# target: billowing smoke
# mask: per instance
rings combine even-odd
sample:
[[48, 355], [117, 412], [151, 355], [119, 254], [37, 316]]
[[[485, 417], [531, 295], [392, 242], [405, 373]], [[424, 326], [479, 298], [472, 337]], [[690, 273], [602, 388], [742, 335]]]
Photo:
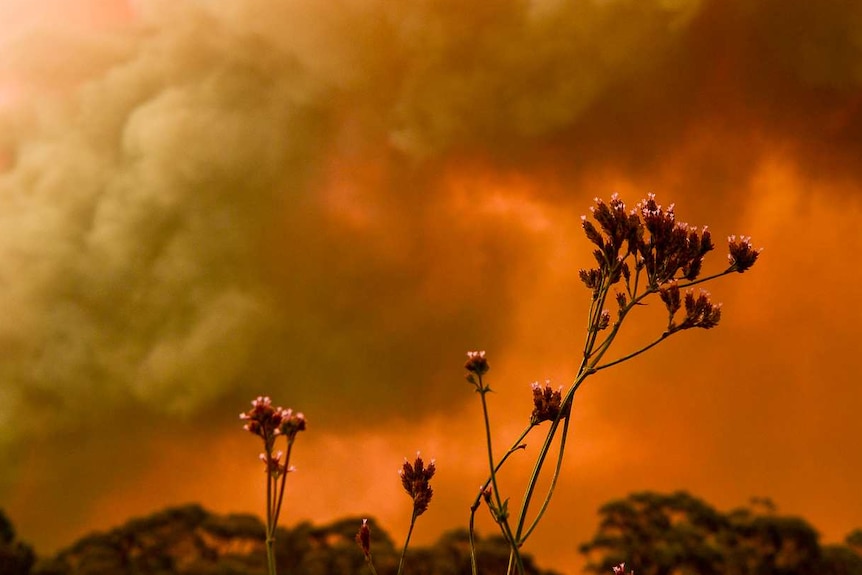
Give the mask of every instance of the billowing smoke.
[[[139, 412], [186, 417], [251, 388], [312, 387], [298, 396], [343, 392], [381, 399], [382, 393], [366, 391], [375, 380], [399, 380], [393, 399], [407, 397], [411, 386], [422, 386], [438, 358], [415, 344], [422, 334], [434, 341], [448, 333], [496, 333], [507, 313], [489, 310], [530, 249], [527, 238], [510, 239], [512, 228], [495, 234], [487, 222], [465, 217], [453, 221], [437, 172], [456, 149], [498, 152], [569, 125], [616, 80], [648, 65], [652, 56], [631, 60], [629, 53], [660, 52], [692, 10], [639, 4], [563, 6], [514, 2], [492, 7], [440, 2], [389, 8], [383, 3], [265, 5], [155, 2], [138, 4], [136, 19], [120, 30], [15, 38], [6, 55], [9, 89], [25, 94], [6, 113], [8, 165], [2, 181], [2, 308], [9, 311], [2, 327], [4, 396], [1, 418], [5, 445]], [[449, 309], [444, 315], [423, 305], [429, 299]], [[621, 32], [619, 22], [632, 18], [642, 24]], [[354, 227], [345, 231], [339, 218], [352, 219]]]
[[[8, 2], [2, 11], [23, 13], [0, 39], [0, 358], [0, 493], [31, 502], [62, 484], [82, 494], [73, 502], [49, 497], [45, 505], [81, 515], [90, 497], [144, 468], [154, 455], [145, 448], [106, 476], [94, 473], [133, 443], [146, 446], [151, 433], [178, 434], [205, 426], [226, 430], [249, 399], [261, 393], [314, 413], [312, 423], [333, 433], [383, 429], [391, 421], [415, 421], [471, 398], [447, 388], [459, 380], [462, 354], [477, 345], [504, 352], [541, 291], [543, 273], [564, 274], [584, 264], [567, 258], [580, 238], [575, 220], [593, 197], [642, 183], [641, 195], [660, 185], [692, 203], [694, 216], [730, 226], [747, 220], [741, 204], [765, 157], [789, 158], [801, 173], [855, 179], [862, 145], [862, 9], [840, 2], [662, 0], [465, 2], [452, 0], [224, 1], [69, 2], [87, 14], [74, 20], [48, 19], [50, 1]], [[564, 343], [553, 333], [534, 345], [561, 363], [559, 346], [578, 346], [576, 329]], [[578, 316], [566, 300], [560, 304], [562, 323]]]

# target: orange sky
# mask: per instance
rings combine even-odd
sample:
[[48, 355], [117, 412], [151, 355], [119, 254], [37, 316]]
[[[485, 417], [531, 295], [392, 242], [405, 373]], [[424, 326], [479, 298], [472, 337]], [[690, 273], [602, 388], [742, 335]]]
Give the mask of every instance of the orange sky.
[[[494, 444], [501, 449], [521, 430], [531, 409], [529, 383], [539, 379], [565, 386], [575, 374], [589, 300], [576, 272], [592, 262], [579, 220], [594, 200], [618, 192], [630, 206], [652, 191], [687, 223], [709, 226], [720, 248], [727, 234], [749, 234], [765, 251], [754, 269], [708, 286], [724, 310], [716, 330], [680, 333], [641, 358], [594, 376], [576, 396], [569, 456], [547, 520], [526, 547], [545, 566], [576, 574], [582, 564], [576, 546], [592, 535], [599, 505], [637, 490], [687, 490], [724, 509], [769, 495], [782, 512], [804, 516], [831, 542], [862, 525], [859, 368], [853, 363], [861, 314], [851, 306], [860, 289], [850, 257], [861, 248], [862, 184], [862, 10], [843, 2], [730, 1], [484, 2], [364, 0], [206, 3], [0, 0], [0, 310], [0, 500], [22, 537], [49, 553], [90, 530], [193, 499], [216, 511], [260, 511], [263, 486], [254, 438], [242, 432], [237, 415], [259, 393], [305, 412], [310, 424], [297, 446], [284, 519], [324, 521], [350, 514], [375, 514], [397, 539], [404, 535], [409, 509], [395, 470], [418, 450], [438, 462], [434, 501], [417, 528], [416, 542], [431, 542], [443, 529], [462, 526], [485, 466], [479, 400], [462, 378], [466, 350], [488, 350]], [[623, 330], [618, 356], [660, 333], [662, 317], [647, 310]], [[511, 497], [519, 498], [533, 444], [503, 479]], [[708, 272], [726, 264], [721, 248], [705, 263]]]

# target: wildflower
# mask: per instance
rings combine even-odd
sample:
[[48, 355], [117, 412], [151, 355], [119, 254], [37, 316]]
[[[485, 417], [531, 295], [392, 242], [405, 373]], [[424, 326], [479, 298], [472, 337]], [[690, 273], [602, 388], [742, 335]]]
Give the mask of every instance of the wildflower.
[[287, 437], [289, 441], [293, 439], [297, 433], [306, 429], [306, 420], [303, 413], [294, 413], [293, 410], [289, 408], [281, 411], [281, 422], [275, 432], [276, 435], [283, 435]]
[[259, 396], [252, 402], [252, 408], [238, 416], [243, 420], [248, 422], [242, 428], [253, 434], [257, 435], [263, 439], [267, 451], [271, 450], [277, 436], [282, 435], [287, 437], [288, 441], [292, 441], [298, 432], [306, 429], [306, 420], [302, 413], [294, 413], [292, 409], [284, 409], [280, 407], [273, 407], [269, 397]]
[[619, 313], [622, 314], [624, 309], [627, 304], [627, 298], [625, 293], [621, 292], [616, 292], [615, 295], [616, 301], [619, 307]]
[[278, 453], [272, 454], [260, 453], [259, 458], [264, 464], [266, 473], [270, 474], [273, 478], [277, 478], [287, 472], [287, 468], [279, 462], [283, 454], [282, 450], [277, 452]]
[[485, 351], [472, 351], [467, 352], [468, 360], [465, 365], [465, 368], [468, 372], [473, 373], [481, 377], [489, 371], [489, 366], [485, 356]]
[[586, 219], [588, 218], [584, 215], [585, 216], [581, 216], [582, 226], [588, 239], [595, 244], [600, 248], [604, 248], [604, 240], [602, 236], [591, 222]]
[[547, 380], [545, 386], [541, 387], [538, 382], [534, 382], [531, 386], [533, 395], [534, 408], [530, 418], [531, 424], [536, 425], [544, 421], [553, 421], [559, 417], [567, 417], [570, 413], [571, 403], [568, 403], [561, 415], [562, 391], [561, 387], [557, 390], [553, 390], [550, 386], [550, 380]]
[[579, 277], [588, 289], [592, 290], [594, 301], [597, 297], [602, 283], [602, 273], [600, 269], [579, 269]]
[[681, 305], [680, 291], [676, 281], [672, 281], [660, 288], [659, 293], [660, 299], [664, 302], [669, 314], [671, 320], [677, 311], [680, 309]]
[[610, 319], [611, 315], [609, 310], [603, 310], [600, 315], [598, 323], [596, 327], [598, 331], [606, 329], [610, 324]]
[[750, 237], [739, 236], [738, 240], [734, 234], [728, 237], [729, 253], [728, 258], [731, 268], [737, 272], [741, 273], [752, 267], [755, 262], [762, 251], [762, 248], [755, 250], [752, 246]]
[[239, 415], [240, 419], [247, 421], [243, 428], [253, 434], [260, 436], [268, 447], [271, 447], [278, 429], [282, 422], [284, 409], [277, 407], [273, 407], [269, 397], [259, 396], [251, 402], [253, 408]]
[[710, 294], [705, 290], [701, 289], [697, 298], [691, 290], [686, 293], [685, 300], [686, 318], [677, 329], [685, 329], [693, 327], [697, 327], [709, 329], [718, 325], [721, 315], [721, 304], [713, 304], [710, 300]]
[[434, 460], [432, 460], [427, 467], [417, 451], [417, 456], [412, 466], [406, 458], [401, 470], [399, 472], [404, 489], [413, 500], [414, 504], [413, 509], [413, 516], [417, 517], [426, 511], [434, 492], [428, 483], [435, 473], [436, 469]]
[[370, 559], [371, 554], [370, 549], [370, 529], [367, 519], [363, 519], [362, 524], [356, 536], [356, 540], [367, 560]]
[[482, 498], [485, 502], [487, 505], [491, 506], [492, 500], [492, 495], [493, 493], [490, 485], [483, 490], [482, 491]]
[[635, 216], [626, 212], [626, 206], [616, 193], [611, 196], [609, 204], [598, 198], [595, 199], [596, 206], [590, 209], [594, 218], [599, 224], [607, 239], [603, 241], [593, 226], [582, 216], [582, 224], [588, 238], [600, 248], [610, 262], [616, 261], [620, 255], [620, 251], [624, 243], [628, 242], [628, 253], [633, 253], [636, 245], [640, 223], [639, 219]]
[[648, 241], [642, 240], [638, 245], [638, 252], [641, 257], [639, 264], [646, 269], [651, 286], [659, 286], [676, 277], [677, 273], [681, 273], [681, 277], [688, 280], [696, 279], [700, 273], [704, 256], [714, 248], [709, 231], [705, 226], [699, 233], [687, 224], [676, 221], [673, 203], [665, 210], [655, 200], [655, 194], [649, 194], [647, 198], [637, 205], [645, 228], [650, 234]]
[[[258, 456], [264, 465], [267, 478], [266, 483], [267, 506], [266, 511], [267, 520], [265, 541], [266, 545], [268, 569], [270, 575], [275, 575], [275, 535], [283, 498], [287, 475], [297, 469], [289, 464], [293, 443], [297, 434], [306, 429], [306, 421], [303, 413], [295, 413], [291, 410], [273, 406], [270, 397], [259, 396], [251, 402], [252, 408], [238, 416], [246, 422], [242, 427], [247, 431], [260, 437], [264, 444], [264, 452]], [[276, 442], [280, 436], [285, 436], [287, 443], [287, 452], [278, 451], [274, 452]]]

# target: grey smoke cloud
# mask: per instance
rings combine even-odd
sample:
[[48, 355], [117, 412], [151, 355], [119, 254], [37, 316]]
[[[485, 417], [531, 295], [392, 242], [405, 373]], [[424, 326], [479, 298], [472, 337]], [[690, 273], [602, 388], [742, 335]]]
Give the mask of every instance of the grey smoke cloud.
[[[339, 114], [360, 111], [359, 144], [388, 133], [390, 154], [416, 156], [464, 145], [480, 146], [501, 136], [523, 138], [570, 122], [614, 78], [634, 46], [654, 46], [645, 39], [677, 24], [681, 11], [649, 6], [532, 6], [514, 1], [495, 8], [434, 3], [410, 5], [391, 11], [382, 3], [344, 4], [346, 12], [300, 4], [285, 7], [197, 3], [180, 6], [159, 2], [139, 4], [141, 22], [120, 33], [23, 37], [4, 58], [11, 73], [34, 69], [20, 81], [36, 102], [9, 145], [14, 160], [3, 177], [2, 306], [17, 315], [1, 329], [9, 359], [1, 366], [8, 385], [3, 412], [4, 438], [48, 431], [43, 420], [15, 416], [36, 397], [52, 399], [51, 420], [72, 425], [101, 403], [187, 416], [242, 386], [253, 358], [264, 366], [274, 361], [260, 349], [267, 338], [303, 339], [289, 328], [304, 308], [302, 300], [321, 289], [334, 299], [316, 302], [320, 343], [339, 338], [327, 331], [349, 329], [340, 315], [368, 297], [324, 289], [340, 276], [369, 291], [391, 283], [409, 293], [427, 272], [422, 260], [432, 260], [437, 232], [426, 214], [436, 210], [431, 183], [410, 182], [410, 190], [362, 190], [375, 201], [400, 203], [396, 209], [378, 211], [376, 226], [394, 226], [389, 238], [375, 247], [358, 246], [337, 231], [326, 231], [325, 207], [309, 193], [327, 150], [340, 145]], [[274, 293], [265, 269], [277, 252], [280, 266], [294, 267], [300, 294], [292, 301]], [[619, 27], [616, 20], [633, 11], [645, 17], [633, 33], [617, 35], [608, 50], [595, 51], [593, 38]], [[408, 241], [420, 257], [386, 263], [392, 244]], [[390, 289], [370, 299], [381, 323], [389, 323]], [[289, 245], [276, 249], [266, 244], [280, 226], [290, 226]], [[305, 24], [316, 26], [321, 38], [299, 33]], [[262, 18], [261, 7], [270, 7], [276, 18]], [[490, 238], [491, 252], [507, 240]], [[306, 258], [308, 245], [322, 251]], [[464, 294], [464, 305], [480, 294]], [[298, 35], [282, 34], [282, 24]], [[323, 53], [333, 39], [332, 56]], [[314, 317], [298, 322], [308, 328]]]

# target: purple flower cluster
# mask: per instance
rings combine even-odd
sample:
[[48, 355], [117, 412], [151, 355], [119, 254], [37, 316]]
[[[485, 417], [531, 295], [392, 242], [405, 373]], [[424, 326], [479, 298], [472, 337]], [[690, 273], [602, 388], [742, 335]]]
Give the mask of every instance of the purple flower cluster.
[[404, 489], [413, 500], [413, 511], [414, 517], [417, 517], [426, 511], [433, 495], [433, 491], [429, 483], [436, 471], [435, 463], [433, 459], [426, 467], [418, 452], [417, 457], [412, 465], [406, 458], [402, 467], [399, 472]]
[[692, 290], [687, 291], [684, 297], [685, 315], [684, 319], [678, 324], [674, 322], [675, 315], [682, 305], [680, 290], [675, 280], [660, 288], [659, 294], [660, 298], [664, 303], [669, 313], [668, 333], [695, 327], [707, 329], [717, 326], [721, 316], [721, 304], [715, 304], [710, 301], [710, 294], [705, 290], [701, 289], [696, 297]]
[[677, 222], [673, 203], [665, 209], [656, 202], [654, 193], [639, 202], [634, 209], [627, 211], [624, 203], [615, 193], [608, 204], [596, 197], [596, 206], [591, 208], [592, 215], [599, 227], [590, 222], [586, 216], [582, 216], [582, 226], [588, 239], [598, 247], [593, 253], [599, 268], [580, 270], [580, 278], [596, 297], [602, 288], [615, 284], [623, 277], [629, 281], [632, 271], [626, 259], [630, 256], [634, 256], [635, 271], [645, 271], [648, 287], [655, 288], [675, 278], [693, 280], [700, 275], [704, 256], [714, 248], [710, 233], [705, 226], [699, 231], [685, 223]]
[[544, 421], [553, 421], [560, 417], [566, 417], [570, 414], [571, 406], [571, 402], [567, 403], [561, 414], [562, 392], [562, 387], [554, 391], [547, 380], [545, 386], [540, 386], [538, 382], [534, 382], [531, 387], [532, 389], [534, 408], [531, 415], [530, 420], [534, 426]]
[[240, 414], [240, 419], [246, 421], [243, 428], [247, 431], [262, 438], [264, 444], [265, 452], [260, 454], [260, 458], [266, 467], [267, 472], [276, 477], [291, 470], [279, 462], [283, 452], [272, 452], [276, 438], [283, 435], [290, 444], [297, 434], [306, 429], [306, 419], [302, 413], [294, 413], [292, 409], [286, 409], [279, 407], [273, 407], [269, 397], [260, 396], [251, 402], [252, 408], [245, 412]]

